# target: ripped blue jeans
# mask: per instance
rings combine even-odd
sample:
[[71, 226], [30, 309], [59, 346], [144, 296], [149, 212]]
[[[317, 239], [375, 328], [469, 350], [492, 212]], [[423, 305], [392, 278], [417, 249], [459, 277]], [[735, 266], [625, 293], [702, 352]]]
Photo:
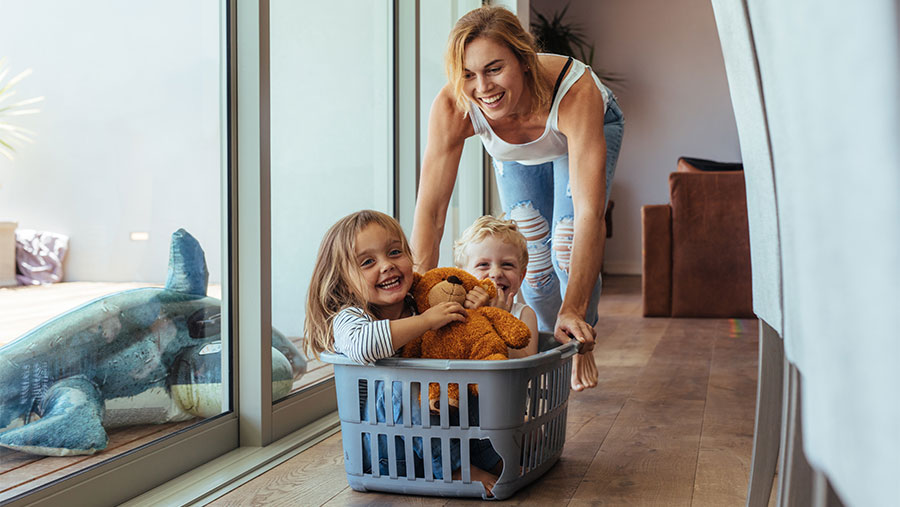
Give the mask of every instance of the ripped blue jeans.
[[[493, 161], [500, 199], [506, 217], [516, 221], [527, 240], [529, 258], [526, 275], [520, 290], [526, 302], [537, 314], [539, 331], [553, 333], [568, 281], [569, 264], [574, 233], [574, 208], [570, 189], [568, 155], [539, 165], [525, 165], [512, 161]], [[604, 133], [607, 147], [606, 166], [606, 204], [608, 201], [624, 131], [624, 116], [611, 92], [604, 118]], [[588, 324], [595, 325], [598, 319], [597, 308], [602, 282], [599, 276], [593, 290], [585, 319]]]

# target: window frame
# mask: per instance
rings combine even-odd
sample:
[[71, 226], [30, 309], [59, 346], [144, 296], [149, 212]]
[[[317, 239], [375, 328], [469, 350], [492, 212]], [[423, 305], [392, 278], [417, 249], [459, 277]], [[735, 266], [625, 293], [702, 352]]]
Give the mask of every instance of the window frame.
[[[228, 323], [228, 340], [223, 339], [223, 368], [230, 366], [231, 384], [227, 390], [231, 410], [99, 464], [9, 500], [8, 505], [56, 505], [65, 498], [65, 503], [103, 505], [121, 504], [181, 476], [189, 481], [190, 471], [215, 460], [220, 461], [237, 452], [263, 448], [307, 427], [321, 434], [338, 425], [334, 380], [326, 379], [272, 404], [271, 379], [271, 245], [269, 45], [270, 0], [221, 0], [220, 19], [222, 40], [221, 78], [225, 88], [221, 104], [223, 127], [222, 158], [222, 307]], [[408, 231], [411, 227], [421, 159], [423, 116], [429, 114], [421, 98], [420, 0], [384, 0], [387, 11], [388, 33], [389, 93], [386, 116], [387, 148], [392, 181], [386, 183], [388, 207]], [[458, 224], [485, 212], [484, 187], [488, 166], [480, 148], [461, 159], [460, 166], [475, 166], [480, 170], [462, 171], [456, 187], [466, 189], [453, 218]], [[457, 18], [479, 0], [461, 0], [453, 7]], [[269, 446], [281, 458], [292, 450], [280, 451]], [[208, 490], [228, 488], [220, 484]]]

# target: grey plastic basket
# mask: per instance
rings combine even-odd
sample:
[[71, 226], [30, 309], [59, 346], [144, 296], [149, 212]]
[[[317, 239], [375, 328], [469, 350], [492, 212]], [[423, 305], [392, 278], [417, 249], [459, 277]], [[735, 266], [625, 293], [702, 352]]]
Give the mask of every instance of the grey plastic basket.
[[[339, 354], [324, 353], [321, 360], [333, 364], [342, 433], [345, 467], [349, 484], [356, 491], [370, 490], [419, 495], [485, 497], [481, 482], [472, 482], [469, 467], [469, 440], [488, 439], [503, 461], [503, 470], [493, 490], [494, 500], [507, 498], [545, 473], [559, 459], [564, 443], [572, 356], [577, 352], [578, 343], [572, 342], [526, 358], [502, 361], [414, 359], [391, 358], [379, 360], [375, 365], [360, 365]], [[421, 460], [425, 477], [416, 477], [413, 450], [414, 437], [428, 444], [435, 438], [440, 439], [443, 479], [434, 479], [430, 455]], [[402, 389], [402, 422], [394, 423], [390, 407], [386, 407], [389, 416], [379, 423], [376, 416], [376, 381], [382, 381], [385, 399], [390, 403], [392, 389]], [[440, 425], [432, 424], [429, 417], [427, 386], [432, 383], [440, 384]], [[451, 425], [447, 392], [447, 384], [458, 384], [460, 392], [458, 424]], [[478, 384], [479, 425], [469, 424], [467, 386]], [[453, 439], [458, 439], [462, 464], [460, 480], [452, 480], [450, 470], [450, 446]], [[406, 456], [406, 476], [398, 475], [395, 437], [402, 437]], [[371, 473], [363, 473], [363, 434], [370, 435], [372, 460]], [[376, 443], [378, 435], [386, 435], [388, 456], [381, 456]], [[389, 475], [381, 475], [377, 463], [385, 457], [389, 461]], [[412, 411], [418, 411], [422, 424], [412, 424]], [[368, 422], [360, 416], [362, 402], [368, 412]], [[369, 401], [361, 400], [361, 385]], [[430, 453], [430, 445], [424, 445], [425, 452]]]

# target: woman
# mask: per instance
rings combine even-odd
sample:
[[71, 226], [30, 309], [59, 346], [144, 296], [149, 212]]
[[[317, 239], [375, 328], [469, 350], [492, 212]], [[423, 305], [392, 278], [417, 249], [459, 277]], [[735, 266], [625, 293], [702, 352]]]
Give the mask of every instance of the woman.
[[579, 391], [597, 384], [597, 372], [592, 353], [601, 283], [599, 276], [606, 233], [604, 216], [625, 122], [613, 95], [583, 63], [559, 55], [537, 54], [532, 36], [525, 31], [512, 13], [500, 7], [487, 6], [469, 12], [459, 20], [450, 35], [446, 59], [449, 82], [433, 101], [412, 232], [412, 245], [419, 272], [437, 266], [440, 241], [465, 139], [478, 134], [493, 159], [502, 205], [508, 217], [518, 222], [529, 243], [529, 264], [522, 292], [527, 303], [537, 312], [540, 330], [552, 333], [561, 343], [572, 337], [583, 343], [572, 372], [572, 388]]

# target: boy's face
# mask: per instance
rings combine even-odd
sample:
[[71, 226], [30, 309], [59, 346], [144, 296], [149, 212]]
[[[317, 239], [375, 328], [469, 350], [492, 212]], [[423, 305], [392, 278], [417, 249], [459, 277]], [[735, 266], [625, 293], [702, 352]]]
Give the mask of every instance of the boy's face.
[[489, 236], [481, 241], [468, 244], [465, 248], [467, 262], [463, 269], [480, 279], [489, 278], [505, 295], [517, 293], [524, 277], [526, 266], [522, 266], [519, 259], [519, 252], [516, 247], [497, 238]]

